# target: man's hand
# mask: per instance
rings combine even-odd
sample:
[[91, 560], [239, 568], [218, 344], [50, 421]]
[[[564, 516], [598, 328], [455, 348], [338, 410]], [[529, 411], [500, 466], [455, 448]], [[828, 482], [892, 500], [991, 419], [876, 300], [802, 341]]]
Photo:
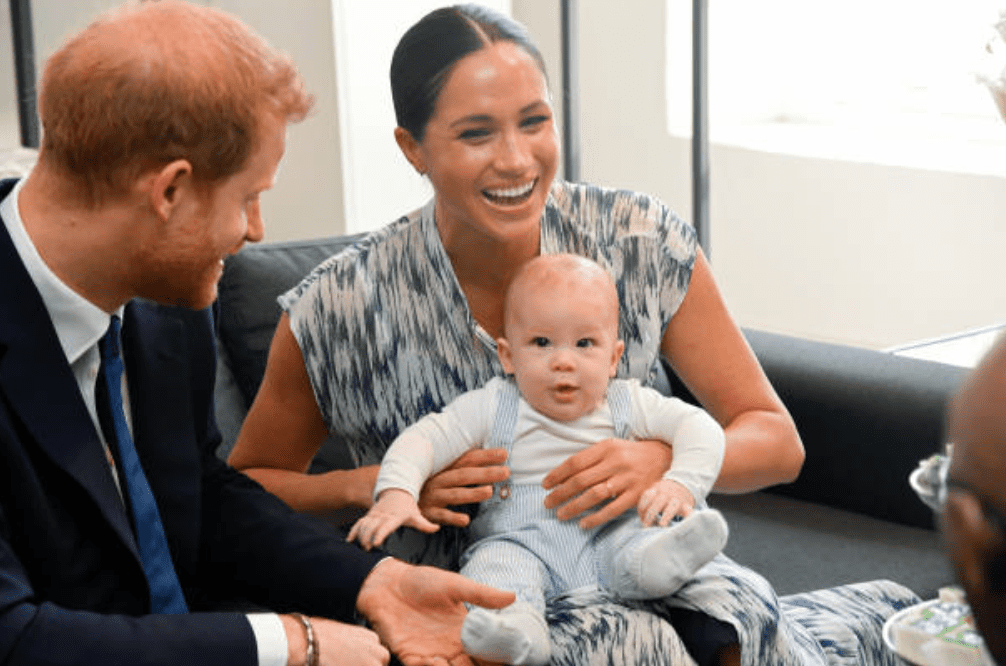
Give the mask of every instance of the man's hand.
[[670, 466], [672, 455], [671, 447], [658, 440], [631, 441], [612, 438], [601, 441], [571, 456], [549, 473], [543, 480], [544, 489], [552, 491], [546, 496], [545, 507], [551, 509], [559, 506], [556, 515], [561, 521], [575, 518], [605, 502], [605, 506], [580, 520], [580, 526], [587, 529], [603, 524], [637, 505], [643, 491], [661, 479]]
[[509, 477], [509, 468], [502, 466], [506, 459], [506, 451], [502, 449], [473, 449], [462, 455], [448, 467], [429, 479], [422, 489], [419, 500], [419, 507], [424, 517], [436, 524], [463, 527], [468, 524], [470, 518], [467, 514], [454, 511], [449, 508], [483, 501], [491, 497], [493, 491], [492, 484], [502, 481]]
[[377, 565], [364, 582], [357, 599], [357, 608], [369, 621], [382, 640], [405, 666], [472, 666], [472, 660], [464, 653], [460, 638], [461, 627], [467, 613], [464, 602], [492, 609], [502, 608], [515, 601], [515, 595], [474, 582], [458, 574], [427, 566], [414, 566], [389, 558]]
[[695, 500], [691, 492], [679, 482], [669, 479], [663, 479], [642, 493], [637, 509], [641, 520], [644, 526], [648, 527], [658, 524], [662, 527], [666, 527], [675, 518], [679, 516], [683, 518], [691, 514], [694, 508]]
[[381, 492], [377, 502], [353, 526], [347, 536], [347, 541], [357, 540], [365, 550], [380, 546], [389, 535], [404, 524], [427, 533], [436, 532], [440, 527], [423, 517], [416, 502], [407, 491], [395, 488], [390, 488]]
[[[385, 666], [389, 663], [390, 653], [381, 643], [377, 634], [366, 628], [317, 617], [311, 617], [310, 621], [319, 647], [319, 666]], [[287, 636], [288, 650], [288, 666], [299, 666], [305, 663], [307, 649], [306, 632], [299, 620], [289, 615], [279, 615]]]

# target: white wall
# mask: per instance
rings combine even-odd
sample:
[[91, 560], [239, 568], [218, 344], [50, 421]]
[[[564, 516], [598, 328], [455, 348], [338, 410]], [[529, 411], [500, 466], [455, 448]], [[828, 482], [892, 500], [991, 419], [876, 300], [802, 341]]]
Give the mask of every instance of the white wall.
[[0, 151], [13, 148], [20, 145], [15, 94], [14, 71], [11, 37], [9, 32], [10, 20], [9, 3], [0, 3]]
[[288, 130], [286, 151], [274, 189], [262, 198], [268, 241], [338, 234], [343, 232], [342, 210], [343, 204], [342, 170], [336, 70], [331, 6], [327, 0], [208, 0], [203, 3], [237, 14], [271, 44], [289, 54], [297, 64], [310, 89], [316, 97], [316, 105], [309, 117]]

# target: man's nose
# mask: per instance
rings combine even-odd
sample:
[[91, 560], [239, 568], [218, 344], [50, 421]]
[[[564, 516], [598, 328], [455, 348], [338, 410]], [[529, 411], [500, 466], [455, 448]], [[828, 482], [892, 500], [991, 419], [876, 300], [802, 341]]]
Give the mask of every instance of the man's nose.
[[264, 223], [261, 216], [260, 203], [257, 199], [249, 204], [246, 209], [246, 219], [247, 223], [246, 234], [246, 240], [255, 243], [259, 242], [263, 239], [265, 234]]

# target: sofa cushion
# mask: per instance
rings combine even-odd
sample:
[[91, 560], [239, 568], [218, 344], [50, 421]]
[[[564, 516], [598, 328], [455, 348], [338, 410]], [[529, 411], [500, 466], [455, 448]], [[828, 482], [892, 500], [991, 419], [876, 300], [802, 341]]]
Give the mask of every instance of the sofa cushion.
[[269, 347], [281, 312], [276, 298], [295, 285], [322, 261], [355, 243], [363, 234], [317, 239], [247, 246], [226, 260], [224, 273], [219, 285], [220, 313], [219, 327], [221, 340], [236, 384], [247, 408], [253, 400], [264, 373]]
[[834, 587], [866, 580], [888, 579], [895, 580], [911, 589], [924, 599], [935, 598], [940, 588], [953, 583], [954, 575], [941, 543], [939, 533], [934, 530], [900, 524], [814, 502], [765, 491], [736, 495], [713, 494], [708, 501], [726, 517], [730, 532], [724, 554], [765, 576], [780, 596], [809, 590]]

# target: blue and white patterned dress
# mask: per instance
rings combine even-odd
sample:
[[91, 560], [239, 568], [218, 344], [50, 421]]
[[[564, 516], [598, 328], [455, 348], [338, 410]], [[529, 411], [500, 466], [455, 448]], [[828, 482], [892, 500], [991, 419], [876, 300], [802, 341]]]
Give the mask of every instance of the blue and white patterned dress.
[[[333, 436], [344, 441], [357, 466], [377, 464], [398, 433], [430, 411], [438, 410], [457, 396], [503, 374], [494, 341], [474, 319], [438, 233], [431, 203], [378, 231], [317, 267], [297, 286], [279, 298], [299, 343], [322, 416]], [[668, 608], [694, 608], [733, 625], [739, 633], [743, 664], [898, 664], [896, 657], [883, 648], [882, 621], [897, 609], [919, 600], [910, 590], [890, 582], [875, 582], [777, 599], [768, 582], [755, 573], [720, 555], [674, 596], [658, 602], [618, 604], [597, 594], [559, 599], [549, 609], [554, 664], [604, 664], [632, 666], [693, 663], [666, 617]], [[627, 345], [617, 374], [651, 385], [656, 376], [663, 331], [685, 296], [697, 252], [694, 230], [659, 201], [647, 195], [555, 181], [541, 220], [541, 253], [574, 252], [599, 262], [614, 276], [621, 304], [620, 335]], [[408, 529], [386, 543], [387, 550], [406, 560], [455, 568], [466, 538], [465, 531], [444, 528], [430, 537]]]

